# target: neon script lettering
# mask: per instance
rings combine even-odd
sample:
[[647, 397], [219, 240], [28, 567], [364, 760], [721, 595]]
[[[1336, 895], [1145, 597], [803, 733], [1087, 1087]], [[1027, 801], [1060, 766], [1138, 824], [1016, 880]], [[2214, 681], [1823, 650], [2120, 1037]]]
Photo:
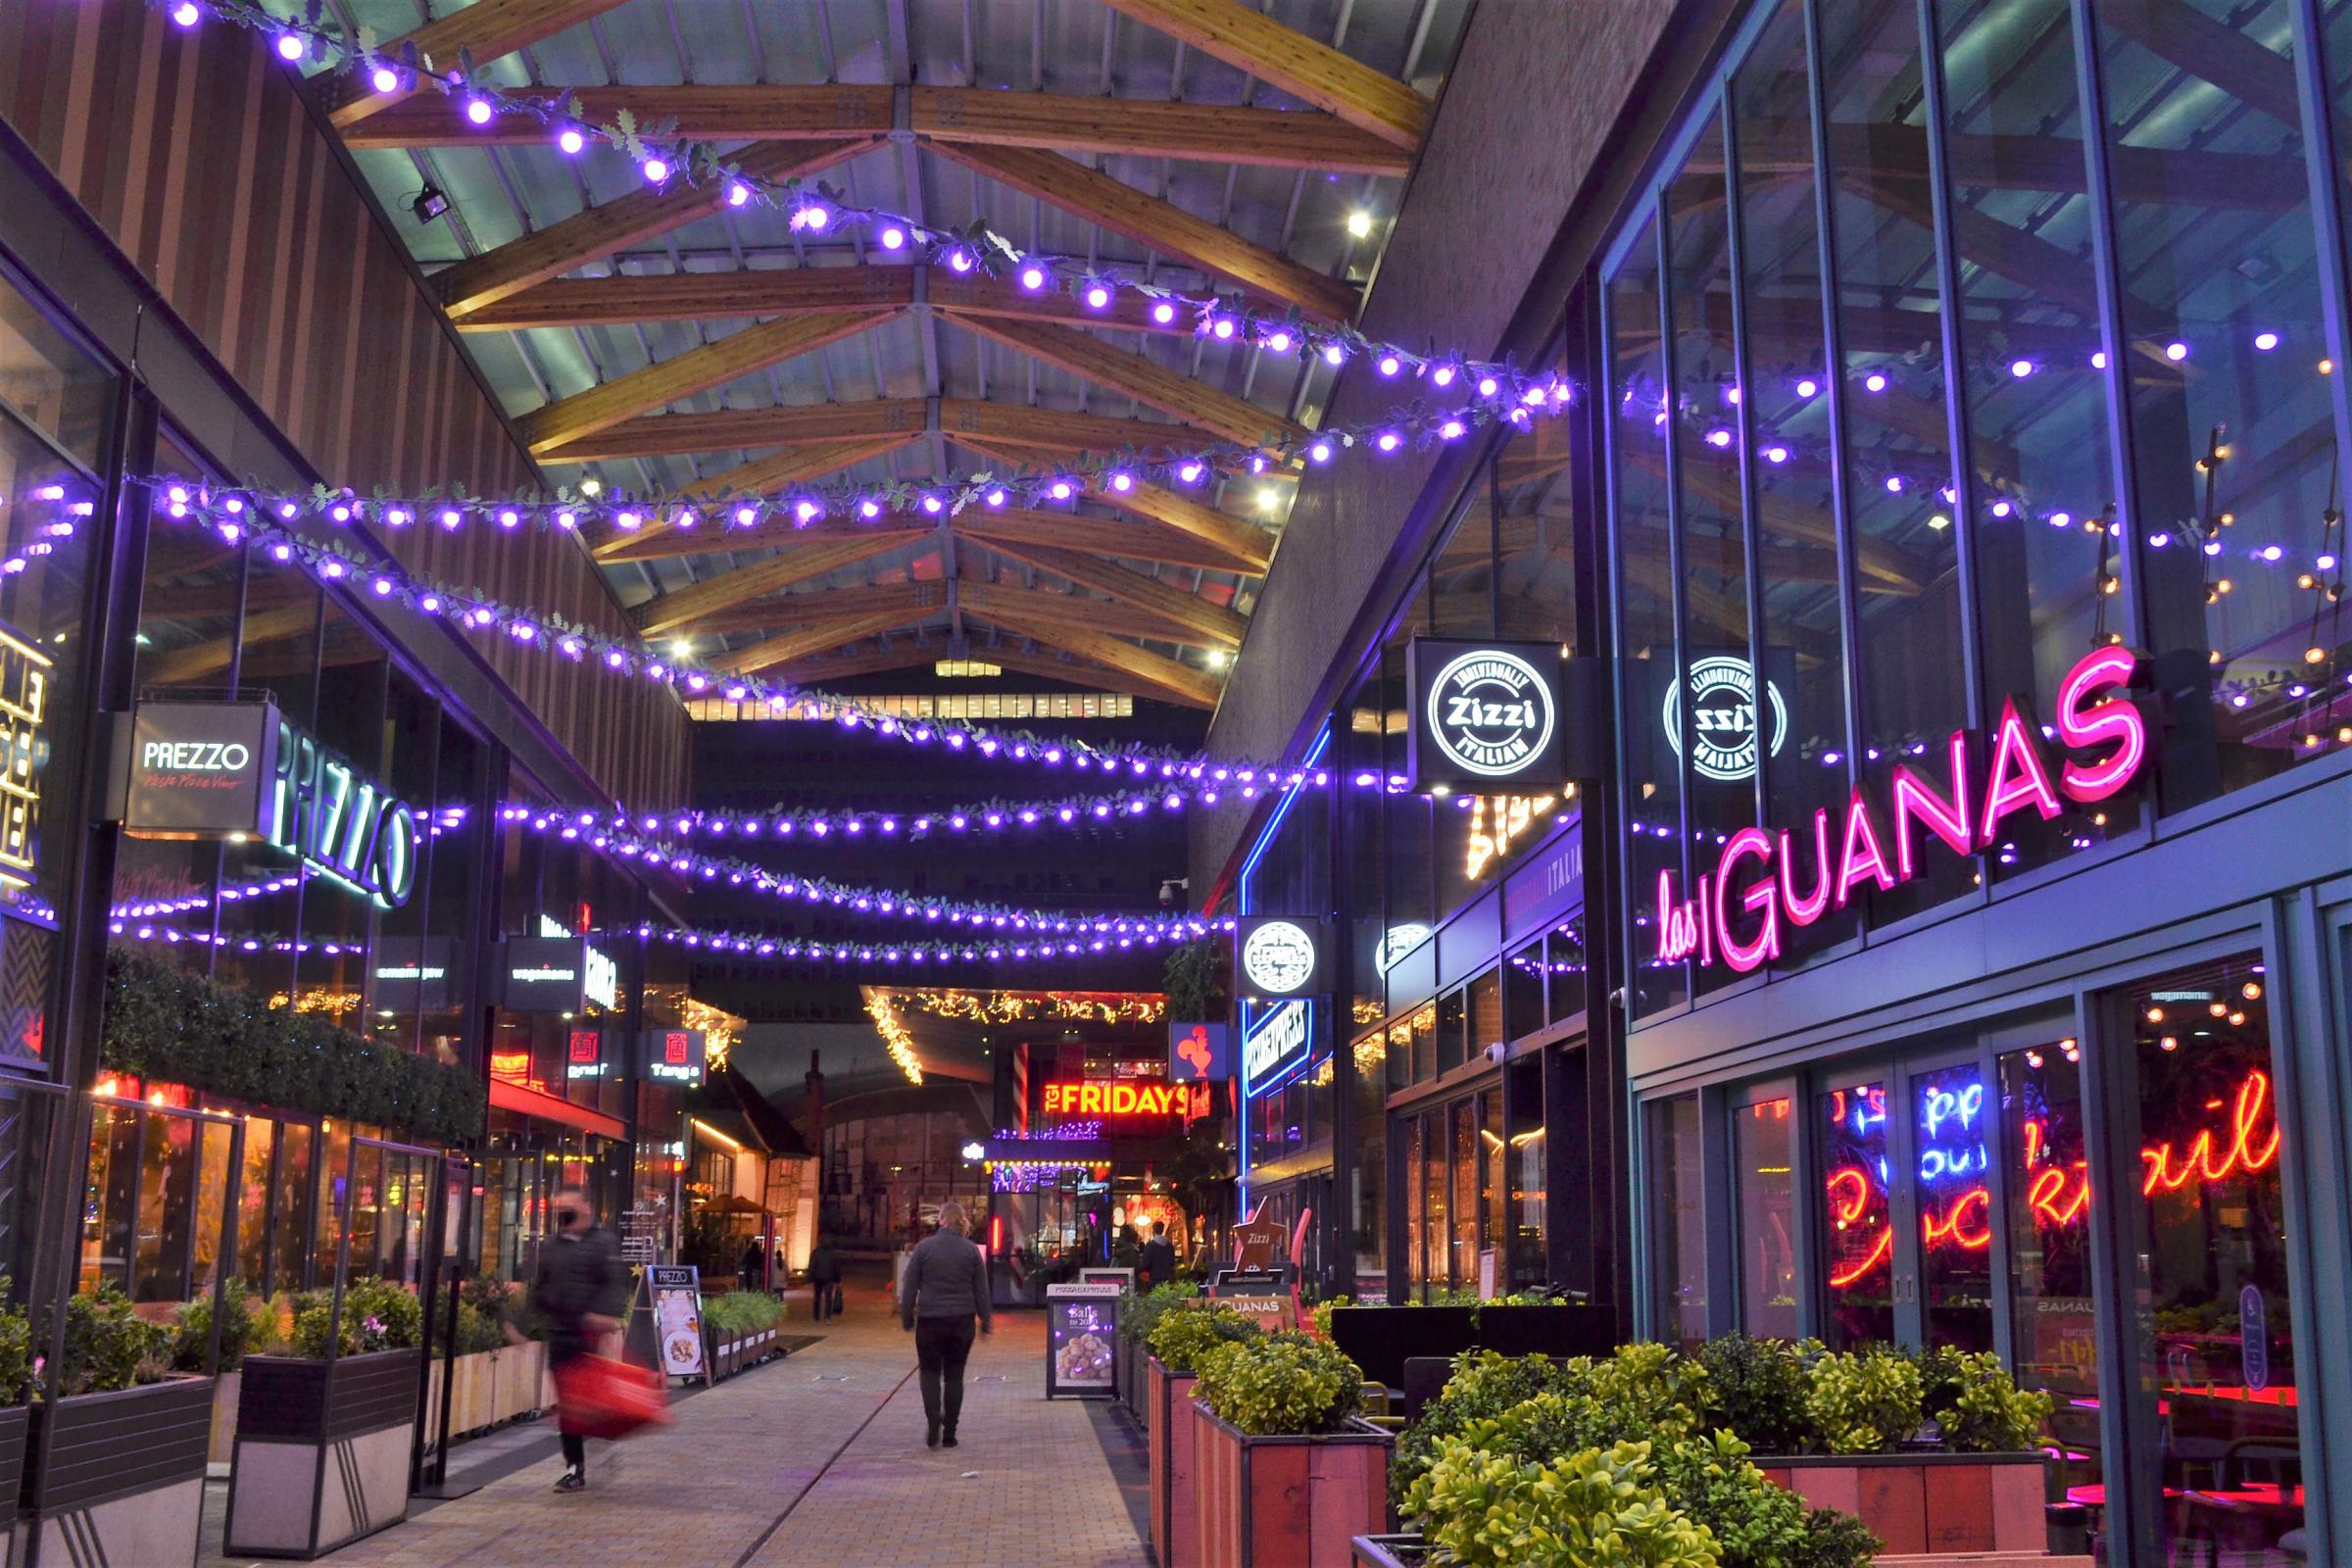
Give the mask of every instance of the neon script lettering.
[[1044, 1113], [1058, 1116], [1143, 1116], [1193, 1115], [1195, 1098], [1205, 1098], [1205, 1085], [1169, 1083], [1091, 1082], [1050, 1083], [1044, 1086]]
[[2151, 755], [2146, 715], [2127, 693], [2140, 679], [2144, 662], [2130, 649], [2108, 646], [2079, 661], [2057, 686], [2053, 747], [2020, 697], [2007, 699], [1978, 765], [1979, 737], [1964, 729], [1950, 735], [1943, 789], [1905, 762], [1893, 766], [1883, 802], [1871, 791], [1857, 787], [1835, 827], [1825, 808], [1792, 839], [1788, 830], [1740, 829], [1726, 842], [1711, 877], [1696, 878], [1690, 898], [1677, 898], [1674, 872], [1661, 869], [1656, 885], [1658, 956], [1665, 960], [1723, 961], [1744, 974], [1779, 956], [1785, 928], [1806, 926], [1847, 906], [1865, 889], [1890, 890], [1921, 874], [1920, 853], [1931, 839], [1955, 855], [1977, 854], [1995, 844], [2008, 817], [2026, 811], [2045, 821], [2059, 816], [2069, 802], [2084, 807], [2110, 799], [2130, 785]]

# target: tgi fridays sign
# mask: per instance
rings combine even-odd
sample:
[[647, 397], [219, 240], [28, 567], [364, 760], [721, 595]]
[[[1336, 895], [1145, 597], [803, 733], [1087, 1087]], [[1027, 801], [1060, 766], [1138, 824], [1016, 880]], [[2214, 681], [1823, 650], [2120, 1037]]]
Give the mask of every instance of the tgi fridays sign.
[[2046, 822], [2075, 805], [2088, 807], [2115, 797], [2133, 782], [2151, 754], [2148, 718], [2130, 691], [2141, 682], [2144, 661], [2132, 650], [2109, 646], [2080, 660], [2056, 686], [2054, 721], [2046, 735], [2024, 698], [2010, 696], [1989, 738], [1963, 729], [1950, 734], [1945, 787], [1898, 762], [1883, 792], [1857, 787], [1837, 820], [1823, 808], [1796, 834], [1746, 827], [1729, 837], [1712, 873], [1698, 878], [1690, 898], [1677, 898], [1673, 871], [1660, 871], [1656, 887], [1657, 956], [1751, 971], [1780, 956], [1784, 928], [1810, 925], [1874, 887], [1888, 891], [1918, 876], [1921, 854], [1932, 841], [1964, 858], [1996, 845], [2009, 818], [2024, 812]]

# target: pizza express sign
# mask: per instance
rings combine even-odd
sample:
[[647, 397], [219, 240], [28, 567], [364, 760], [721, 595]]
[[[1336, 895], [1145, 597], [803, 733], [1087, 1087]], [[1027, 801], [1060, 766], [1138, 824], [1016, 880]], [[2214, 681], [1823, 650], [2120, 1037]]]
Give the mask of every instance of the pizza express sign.
[[1468, 784], [1487, 794], [1505, 793], [1494, 786], [1519, 784], [1548, 791], [1563, 779], [1561, 704], [1557, 674], [1560, 657], [1557, 645], [1419, 638], [1408, 647], [1407, 661], [1412, 718], [1407, 759], [1414, 790]]
[[1660, 959], [1725, 963], [1738, 972], [1748, 972], [1779, 956], [1785, 928], [1810, 925], [1873, 889], [1890, 890], [1920, 875], [1920, 858], [1933, 842], [1959, 856], [1977, 855], [2000, 842], [2011, 817], [2048, 821], [2074, 806], [2090, 807], [2114, 797], [2132, 784], [2151, 753], [2148, 717], [2129, 690], [2141, 682], [2142, 661], [2129, 649], [2109, 646], [2082, 658], [2056, 686], [2053, 722], [2045, 732], [2022, 698], [2009, 697], [1988, 739], [1963, 729], [1950, 734], [1942, 783], [1898, 762], [1883, 790], [1857, 788], [1840, 813], [1819, 808], [1797, 831], [1743, 827], [1726, 841], [1712, 873], [1697, 878], [1689, 898], [1678, 898], [1673, 871], [1658, 873], [1654, 925]]
[[1274, 916], [1239, 918], [1235, 933], [1236, 965], [1242, 995], [1257, 998], [1287, 998], [1309, 994], [1320, 988], [1324, 927], [1318, 920]]
[[352, 763], [280, 715], [272, 703], [140, 703], [134, 716], [124, 828], [131, 833], [172, 837], [258, 836], [386, 908], [404, 906], [413, 892], [422, 834], [413, 808], [359, 773]]

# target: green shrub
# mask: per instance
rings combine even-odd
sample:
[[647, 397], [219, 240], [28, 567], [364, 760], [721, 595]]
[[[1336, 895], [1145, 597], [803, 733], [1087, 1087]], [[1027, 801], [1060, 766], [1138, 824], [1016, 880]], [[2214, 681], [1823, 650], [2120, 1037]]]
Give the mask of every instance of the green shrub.
[[1694, 1357], [1708, 1375], [1709, 1421], [1728, 1428], [1756, 1452], [1770, 1454], [1805, 1453], [1815, 1438], [1806, 1414], [1807, 1348], [1786, 1340], [1733, 1334], [1708, 1342]]
[[[224, 1373], [238, 1369], [247, 1354], [256, 1351], [260, 1329], [244, 1282], [231, 1278], [224, 1285], [218, 1371]], [[184, 1372], [206, 1372], [213, 1325], [213, 1298], [209, 1291], [178, 1306], [172, 1356], [172, 1368]]]
[[67, 1306], [61, 1392], [66, 1395], [112, 1392], [162, 1379], [168, 1374], [172, 1330], [141, 1319], [127, 1296], [111, 1283], [71, 1298]]
[[710, 1298], [705, 1301], [704, 1314], [720, 1344], [742, 1339], [774, 1326], [782, 1317], [781, 1303], [763, 1293], [735, 1291]]
[[1944, 1442], [1956, 1452], [2016, 1452], [2037, 1447], [2054, 1404], [2049, 1394], [2020, 1389], [1992, 1352], [1966, 1352], [1939, 1347], [1922, 1356], [1923, 1409], [1939, 1429]]
[[29, 1396], [33, 1365], [30, 1323], [26, 1313], [15, 1301], [12, 1281], [0, 1274], [0, 1404], [11, 1405], [24, 1402]]
[[1747, 1446], [1730, 1432], [1659, 1446], [1654, 1456], [1659, 1484], [1675, 1507], [1711, 1531], [1726, 1568], [1869, 1568], [1882, 1544], [1855, 1518], [1831, 1512], [1811, 1513], [1796, 1495], [1771, 1482], [1749, 1459]]
[[1318, 1434], [1337, 1430], [1361, 1408], [1361, 1375], [1355, 1364], [1325, 1342], [1296, 1330], [1282, 1330], [1232, 1342], [1209, 1351], [1200, 1361], [1195, 1395], [1219, 1418], [1249, 1436]]
[[339, 1335], [332, 1334], [332, 1292], [325, 1290], [309, 1291], [296, 1298], [289, 1349], [293, 1355], [314, 1360], [327, 1357], [331, 1334], [342, 1356], [416, 1347], [421, 1343], [422, 1307], [416, 1297], [397, 1282], [368, 1278], [347, 1283]]
[[1652, 1432], [1661, 1437], [1682, 1437], [1700, 1430], [1711, 1397], [1705, 1366], [1662, 1344], [1639, 1343], [1620, 1346], [1611, 1357], [1588, 1362], [1582, 1358], [1570, 1363], [1571, 1372], [1587, 1368], [1584, 1387], [1593, 1399], [1623, 1424], [1629, 1435], [1643, 1439]]
[[1117, 1338], [1127, 1345], [1144, 1345], [1163, 1314], [1177, 1303], [1198, 1298], [1200, 1287], [1190, 1281], [1178, 1281], [1159, 1285], [1124, 1303], [1117, 1327]]
[[1529, 1399], [1545, 1393], [1572, 1394], [1584, 1391], [1584, 1374], [1573, 1364], [1537, 1356], [1512, 1358], [1491, 1350], [1471, 1350], [1456, 1357], [1453, 1372], [1439, 1395], [1425, 1403], [1417, 1419], [1400, 1434], [1391, 1463], [1390, 1492], [1392, 1501], [1400, 1507], [1413, 1483], [1431, 1466], [1441, 1448], [1474, 1420], [1494, 1420]]
[[1805, 1405], [1807, 1416], [1830, 1452], [1846, 1454], [1891, 1451], [1900, 1442], [1916, 1436], [1924, 1420], [1922, 1372], [1917, 1360], [1884, 1347], [1870, 1347], [1856, 1352], [1820, 1355], [1810, 1367]]
[[1220, 1346], [1253, 1339], [1261, 1332], [1253, 1321], [1232, 1308], [1212, 1302], [1176, 1306], [1164, 1311], [1147, 1340], [1152, 1354], [1172, 1374], [1198, 1373], [1202, 1356]]
[[1436, 1560], [1467, 1568], [1717, 1568], [1722, 1559], [1712, 1533], [1674, 1508], [1656, 1482], [1647, 1444], [1583, 1450], [1544, 1462], [1525, 1462], [1456, 1442], [1447, 1444], [1412, 1488], [1410, 1510], [1424, 1520], [1425, 1535]]

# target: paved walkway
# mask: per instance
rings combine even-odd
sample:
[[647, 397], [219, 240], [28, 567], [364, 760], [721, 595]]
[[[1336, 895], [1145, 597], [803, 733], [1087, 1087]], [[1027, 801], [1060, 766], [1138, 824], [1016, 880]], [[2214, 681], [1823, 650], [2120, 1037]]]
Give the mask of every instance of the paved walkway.
[[[927, 1450], [911, 1339], [899, 1331], [880, 1293], [855, 1291], [848, 1316], [820, 1329], [806, 1322], [806, 1293], [796, 1293], [791, 1331], [825, 1334], [823, 1342], [679, 1401], [671, 1427], [620, 1446], [591, 1444], [588, 1493], [561, 1496], [549, 1491], [561, 1470], [550, 1434], [544, 1457], [466, 1497], [412, 1513], [410, 1521], [332, 1555], [336, 1568], [1151, 1568], [1096, 1423], [1108, 1416], [1078, 1401], [1043, 1399], [1044, 1319], [1037, 1313], [1006, 1314], [973, 1353], [959, 1448]], [[453, 1470], [464, 1466], [469, 1445], [452, 1449]], [[208, 1547], [218, 1551], [218, 1525], [208, 1531]]]

